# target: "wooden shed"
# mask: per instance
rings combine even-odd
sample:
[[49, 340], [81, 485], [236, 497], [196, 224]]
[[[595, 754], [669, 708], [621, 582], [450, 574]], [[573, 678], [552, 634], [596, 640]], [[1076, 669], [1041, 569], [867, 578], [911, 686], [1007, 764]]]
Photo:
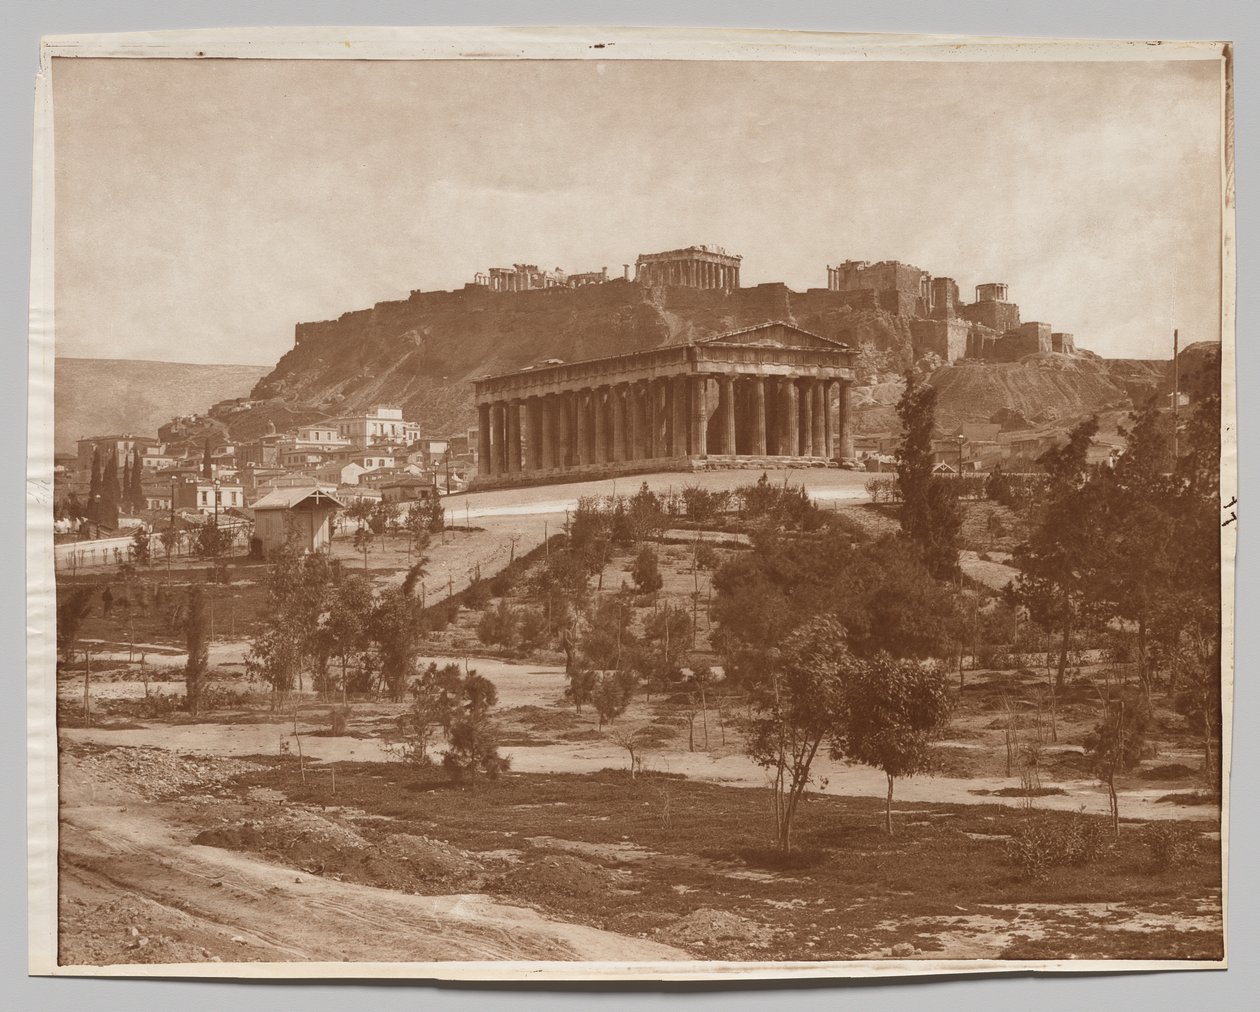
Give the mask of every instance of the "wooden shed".
[[331, 518], [345, 505], [330, 493], [320, 488], [297, 487], [275, 489], [253, 504], [255, 523], [255, 535], [259, 540], [264, 558], [283, 547], [291, 536], [295, 538], [302, 551], [309, 552], [326, 551], [331, 541]]

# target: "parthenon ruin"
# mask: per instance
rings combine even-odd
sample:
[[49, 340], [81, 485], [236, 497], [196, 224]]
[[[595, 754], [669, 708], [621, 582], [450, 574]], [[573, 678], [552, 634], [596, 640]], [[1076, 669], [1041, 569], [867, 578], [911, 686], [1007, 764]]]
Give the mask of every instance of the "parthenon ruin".
[[706, 289], [732, 290], [740, 287], [739, 269], [742, 258], [738, 255], [728, 254], [723, 248], [698, 245], [651, 254], [640, 254], [636, 260], [636, 282], [645, 285], [668, 285]]
[[849, 346], [778, 321], [697, 341], [588, 361], [528, 368], [475, 381], [478, 416], [478, 488], [650, 471], [781, 463], [822, 464], [853, 455], [849, 396], [855, 353]]

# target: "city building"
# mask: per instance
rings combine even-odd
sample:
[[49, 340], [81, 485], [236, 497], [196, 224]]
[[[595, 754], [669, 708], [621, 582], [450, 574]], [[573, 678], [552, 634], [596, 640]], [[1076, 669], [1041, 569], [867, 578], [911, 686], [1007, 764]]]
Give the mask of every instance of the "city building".
[[401, 407], [379, 405], [361, 414], [346, 415], [331, 420], [328, 425], [335, 428], [338, 438], [345, 444], [361, 449], [380, 443], [395, 443], [408, 444], [420, 438], [420, 428], [418, 424], [405, 420]]
[[245, 506], [244, 489], [242, 484], [232, 484], [201, 478], [186, 478], [173, 482], [176, 509], [194, 510], [204, 515], [219, 513], [231, 508], [241, 508]]

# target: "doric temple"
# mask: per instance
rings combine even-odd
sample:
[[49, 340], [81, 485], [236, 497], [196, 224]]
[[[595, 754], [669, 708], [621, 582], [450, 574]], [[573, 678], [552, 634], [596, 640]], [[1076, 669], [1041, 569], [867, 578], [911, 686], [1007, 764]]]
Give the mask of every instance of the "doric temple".
[[636, 260], [636, 281], [644, 286], [664, 285], [705, 289], [721, 289], [729, 291], [740, 287], [739, 271], [742, 258], [738, 255], [728, 254], [723, 248], [695, 245], [686, 248], [648, 254], [640, 254]]
[[849, 396], [855, 353], [848, 345], [776, 321], [698, 341], [594, 360], [532, 367], [474, 382], [478, 415], [478, 488], [653, 471], [788, 463], [820, 465], [853, 455]]

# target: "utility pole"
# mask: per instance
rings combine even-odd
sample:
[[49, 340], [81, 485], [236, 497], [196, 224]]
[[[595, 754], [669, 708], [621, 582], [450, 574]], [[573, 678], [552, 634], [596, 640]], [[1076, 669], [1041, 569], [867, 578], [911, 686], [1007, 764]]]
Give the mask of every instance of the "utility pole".
[[1174, 328], [1173, 343], [1173, 386], [1172, 409], [1173, 430], [1172, 439], [1172, 463], [1175, 471], [1178, 455], [1178, 418], [1179, 396], [1179, 331]]

